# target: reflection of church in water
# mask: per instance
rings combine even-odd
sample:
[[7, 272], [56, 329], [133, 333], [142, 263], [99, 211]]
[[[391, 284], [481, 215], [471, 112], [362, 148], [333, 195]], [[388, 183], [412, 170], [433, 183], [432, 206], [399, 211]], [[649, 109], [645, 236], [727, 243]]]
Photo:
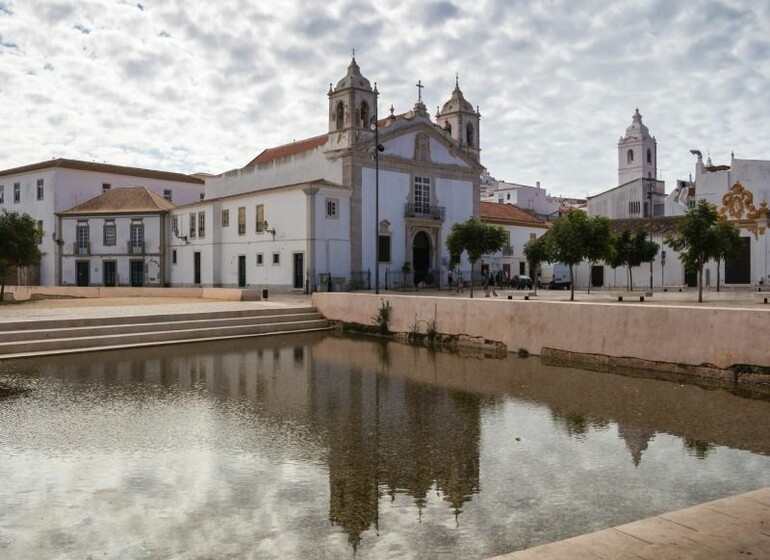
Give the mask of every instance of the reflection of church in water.
[[352, 545], [357, 546], [363, 532], [378, 525], [380, 497], [388, 494], [393, 500], [398, 492], [411, 496], [418, 510], [417, 518], [427, 503], [429, 492], [435, 491], [448, 505], [455, 516], [479, 489], [480, 397], [443, 388], [427, 387], [403, 378], [378, 376], [375, 371], [350, 370], [340, 371], [338, 367], [316, 361], [313, 382], [312, 418], [328, 431], [330, 492], [330, 520], [345, 530]]

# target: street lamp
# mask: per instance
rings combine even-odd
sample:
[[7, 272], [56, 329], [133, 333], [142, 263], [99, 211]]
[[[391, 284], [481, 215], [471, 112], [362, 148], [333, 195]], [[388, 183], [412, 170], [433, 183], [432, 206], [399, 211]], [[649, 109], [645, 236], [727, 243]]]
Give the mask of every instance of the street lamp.
[[[651, 178], [647, 178], [646, 180], [648, 188], [647, 199], [648, 197], [648, 216], [649, 240], [652, 241], [652, 237], [653, 233], [652, 228], [653, 204], [653, 188], [655, 180]], [[649, 274], [650, 282], [650, 292], [654, 291], [653, 290], [653, 266], [654, 258], [650, 260], [650, 270]]]
[[384, 146], [379, 144], [378, 102], [375, 99], [374, 115], [370, 121], [370, 129], [375, 133], [375, 148], [374, 152], [375, 170], [375, 218], [374, 223], [375, 235], [374, 239], [375, 245], [375, 293], [379, 295], [379, 201], [379, 153], [384, 151]]

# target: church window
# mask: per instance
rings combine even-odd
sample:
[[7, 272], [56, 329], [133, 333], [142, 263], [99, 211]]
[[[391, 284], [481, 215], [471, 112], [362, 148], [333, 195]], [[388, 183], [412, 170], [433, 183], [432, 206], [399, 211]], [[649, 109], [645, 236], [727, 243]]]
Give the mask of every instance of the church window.
[[430, 142], [428, 137], [424, 134], [418, 134], [415, 139], [415, 159], [419, 161], [430, 161]]
[[631, 149], [630, 148], [627, 152], [627, 163], [632, 163], [634, 160], [633, 150]]
[[472, 124], [468, 123], [466, 127], [466, 144], [469, 148], [474, 146], [474, 129]]
[[391, 260], [391, 235], [378, 235], [378, 257], [380, 263], [389, 263]]
[[628, 204], [628, 210], [629, 214], [639, 214], [641, 210], [641, 205], [640, 201], [629, 201]]
[[369, 124], [369, 107], [366, 101], [361, 102], [360, 112], [361, 126], [364, 128], [368, 128]]
[[326, 214], [326, 219], [338, 219], [338, 212], [339, 200], [335, 198], [328, 198], [325, 200]]
[[339, 101], [336, 106], [336, 129], [342, 129], [344, 125], [344, 105], [342, 101]]
[[444, 128], [450, 135], [451, 137], [452, 130], [452, 126], [450, 122], [446, 120]]
[[647, 151], [647, 163], [652, 163], [652, 153], [650, 148], [648, 148]]
[[264, 204], [256, 205], [256, 232], [261, 233], [267, 229], [267, 224], [265, 223], [264, 210]]
[[415, 213], [422, 214], [426, 214], [430, 212], [430, 202], [431, 198], [430, 193], [430, 189], [431, 179], [426, 177], [414, 177], [414, 199]]
[[246, 207], [238, 207], [238, 235], [245, 235], [246, 231]]

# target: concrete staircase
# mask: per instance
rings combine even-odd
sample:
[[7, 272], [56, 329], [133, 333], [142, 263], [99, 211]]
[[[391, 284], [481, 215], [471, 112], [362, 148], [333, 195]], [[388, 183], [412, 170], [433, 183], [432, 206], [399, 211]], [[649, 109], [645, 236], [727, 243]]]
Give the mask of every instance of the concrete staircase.
[[25, 320], [0, 323], [0, 359], [159, 345], [326, 330], [330, 328], [327, 320], [313, 307], [298, 307], [227, 311], [200, 312], [108, 317], [96, 318]]

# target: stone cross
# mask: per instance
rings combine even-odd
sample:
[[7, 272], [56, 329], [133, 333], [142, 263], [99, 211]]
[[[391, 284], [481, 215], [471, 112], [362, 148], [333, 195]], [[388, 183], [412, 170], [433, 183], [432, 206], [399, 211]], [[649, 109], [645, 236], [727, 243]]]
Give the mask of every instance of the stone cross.
[[418, 80], [418, 82], [416, 85], [416, 86], [418, 89], [418, 102], [422, 103], [421, 91], [425, 86], [424, 87], [421, 83], [421, 80]]

